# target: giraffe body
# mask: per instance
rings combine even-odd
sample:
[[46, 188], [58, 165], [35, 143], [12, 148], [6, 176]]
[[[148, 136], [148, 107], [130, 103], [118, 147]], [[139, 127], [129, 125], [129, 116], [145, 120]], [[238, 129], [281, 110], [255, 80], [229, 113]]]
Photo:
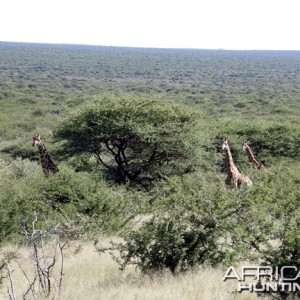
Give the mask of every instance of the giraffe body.
[[232, 186], [236, 188], [240, 187], [241, 184], [247, 184], [245, 185], [249, 186], [253, 185], [251, 180], [248, 176], [241, 173], [238, 170], [234, 163], [229, 145], [228, 140], [223, 140], [222, 143], [222, 150], [225, 150], [226, 155], [227, 173], [227, 177], [225, 181], [225, 183]]
[[244, 151], [246, 151], [249, 160], [257, 169], [261, 170], [265, 170], [265, 167], [261, 161], [257, 159], [252, 150], [248, 144], [247, 141], [244, 141], [242, 147]]
[[37, 147], [39, 151], [41, 164], [42, 166], [43, 171], [46, 175], [50, 173], [56, 173], [59, 171], [57, 167], [52, 160], [44, 144], [43, 144], [41, 136], [39, 134], [35, 134], [37, 135], [33, 136], [33, 141], [32, 145]]

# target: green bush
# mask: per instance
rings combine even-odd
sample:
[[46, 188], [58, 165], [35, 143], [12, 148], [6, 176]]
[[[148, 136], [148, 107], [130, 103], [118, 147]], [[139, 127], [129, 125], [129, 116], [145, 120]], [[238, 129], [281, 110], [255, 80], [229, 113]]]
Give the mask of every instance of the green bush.
[[37, 153], [35, 149], [32, 147], [31, 142], [31, 135], [30, 137], [24, 138], [18, 138], [14, 140], [10, 140], [2, 142], [1, 147], [0, 149], [1, 153], [9, 155], [11, 158], [16, 159], [32, 159], [36, 157], [37, 157]]
[[128, 234], [125, 238], [125, 243], [116, 245], [117, 249], [121, 252], [118, 261], [122, 269], [131, 264], [135, 265], [144, 272], [156, 271], [164, 269], [170, 270], [171, 272], [184, 271], [194, 266], [204, 263], [214, 265], [222, 263], [229, 254], [219, 249], [214, 231], [216, 230], [216, 224], [211, 220], [201, 226], [196, 226], [200, 224], [196, 219], [183, 222], [178, 216], [173, 216], [169, 218], [154, 218], [142, 226], [137, 232], [133, 231]]
[[144, 223], [139, 229], [130, 231], [124, 235], [124, 242], [112, 244], [120, 251], [120, 257], [116, 258], [122, 269], [129, 265], [134, 265], [144, 272], [149, 272], [166, 268], [173, 272], [186, 270], [200, 264], [216, 265], [221, 264], [229, 265], [234, 260], [260, 261], [268, 265], [280, 265], [284, 263], [300, 263], [299, 237], [297, 233], [299, 224], [300, 178], [299, 166], [283, 161], [276, 166], [269, 172], [259, 172], [252, 170], [254, 185], [250, 188], [243, 188], [236, 190], [229, 188], [224, 184], [225, 176], [219, 176], [213, 173], [204, 175], [195, 174], [181, 178], [170, 178], [157, 188], [157, 194], [153, 195], [152, 202], [153, 219]]
[[143, 197], [143, 193], [127, 191], [125, 187], [119, 186], [110, 186], [104, 181], [92, 173], [82, 172], [76, 172], [62, 163], [60, 166], [60, 172], [54, 175], [44, 176], [40, 166], [34, 162], [18, 159], [11, 162], [11, 164], [0, 170], [0, 242], [16, 239], [20, 236], [20, 225], [28, 222], [36, 212], [39, 216], [39, 224], [53, 224], [65, 229], [67, 235], [75, 237], [79, 234], [93, 235], [101, 232], [106, 234], [115, 232], [124, 228], [129, 221], [137, 214], [141, 211], [148, 208], [147, 197]]
[[38, 192], [37, 198], [43, 203], [46, 203], [53, 210], [59, 213], [67, 219], [77, 219], [79, 215], [83, 217], [89, 217], [89, 221], [98, 232], [114, 232], [123, 228], [130, 219], [134, 217], [137, 211], [139, 206], [145, 205], [145, 201], [140, 197], [139, 193], [129, 192], [124, 188], [117, 186], [109, 186], [106, 182], [87, 172], [75, 172], [71, 169], [65, 166], [61, 166], [60, 172], [41, 181], [37, 186]]
[[14, 178], [18, 178], [26, 176], [29, 176], [33, 178], [36, 178], [42, 175], [41, 166], [40, 166], [35, 162], [33, 162], [28, 159], [25, 159], [17, 158], [11, 162], [9, 166], [11, 170], [11, 174]]
[[282, 157], [297, 158], [299, 157], [300, 135], [297, 125], [293, 125], [288, 122], [253, 121], [236, 119], [238, 120], [223, 120], [220, 124], [216, 124], [217, 128], [216, 140], [219, 140], [224, 137], [237, 143], [239, 151], [240, 151], [243, 140], [248, 140], [255, 153], [257, 153], [264, 157], [266, 157], [270, 160], [275, 157]]
[[24, 222], [29, 218], [32, 218], [35, 211], [40, 215], [55, 219], [55, 216], [47, 203], [40, 201], [37, 186], [39, 179], [37, 178], [32, 178], [25, 176], [23, 176], [17, 179], [6, 178], [1, 181], [0, 198], [0, 242], [17, 239], [20, 235], [20, 224]]
[[234, 214], [243, 210], [243, 204], [229, 191], [224, 190], [224, 184], [219, 181], [213, 187], [205, 177], [200, 177], [196, 180], [189, 177], [182, 179], [171, 179], [163, 184], [162, 189], [153, 197], [152, 208], [155, 214], [151, 220], [142, 224], [138, 230], [132, 230], [124, 235], [124, 243], [114, 243], [113, 246], [120, 251], [120, 257], [116, 258], [122, 269], [131, 264], [136, 266], [144, 272], [149, 272], [166, 269], [172, 272], [184, 271], [201, 264], [208, 264], [214, 266], [223, 263], [228, 263], [237, 255], [229, 246], [226, 241], [230, 234], [229, 230]]

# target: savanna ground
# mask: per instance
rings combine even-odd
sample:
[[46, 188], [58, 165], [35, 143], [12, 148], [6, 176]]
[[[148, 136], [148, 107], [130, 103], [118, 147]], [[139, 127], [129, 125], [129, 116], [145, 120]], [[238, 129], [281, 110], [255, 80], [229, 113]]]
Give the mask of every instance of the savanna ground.
[[[182, 299], [186, 300], [195, 299], [221, 299], [225, 300], [234, 299], [257, 299], [256, 293], [249, 293], [241, 294], [233, 292], [237, 289], [236, 281], [228, 281], [225, 283], [221, 280], [224, 275], [223, 269], [207, 267], [200, 267], [187, 273], [175, 276], [166, 271], [151, 276], [142, 274], [133, 267], [128, 268], [124, 271], [121, 271], [116, 263], [109, 254], [103, 254], [100, 258], [94, 246], [90, 244], [86, 244], [79, 253], [75, 253], [79, 244], [71, 244], [66, 252], [65, 261], [65, 274], [61, 299], [73, 300], [88, 299], [94, 300], [103, 299], [162, 299], [177, 300]], [[15, 271], [12, 278], [17, 282], [16, 294], [22, 294], [27, 287], [25, 278], [17, 265], [13, 265]], [[28, 250], [25, 248], [16, 248], [25, 261], [28, 260]], [[6, 286], [3, 287], [1, 297], [4, 300], [7, 296]], [[23, 265], [29, 267], [27, 261]]]
[[[141, 49], [128, 48], [0, 43], [0, 233], [2, 254], [11, 248], [26, 258], [28, 253], [24, 244], [24, 227], [30, 231], [35, 212], [39, 215], [38, 228], [56, 228], [62, 238], [69, 241], [65, 256], [61, 299], [253, 299], [259, 297], [253, 293], [234, 294], [236, 283], [222, 282], [224, 271], [230, 264], [239, 265], [244, 261], [255, 264], [263, 263], [273, 265], [300, 263], [300, 246], [298, 242], [300, 166], [299, 160], [300, 132], [300, 51], [232, 51]], [[172, 174], [158, 180], [150, 189], [144, 190], [135, 186], [115, 184], [98, 161], [84, 153], [66, 156], [62, 149], [62, 141], [55, 138], [58, 126], [71, 113], [92, 99], [97, 99], [109, 94], [110, 101], [130, 97], [160, 100], [168, 99], [194, 110], [198, 117], [193, 136], [197, 142], [193, 166], [182, 175]], [[167, 269], [145, 274], [140, 269], [151, 268], [152, 261], [139, 265], [126, 265], [123, 271], [107, 252], [96, 251], [91, 241], [121, 240], [125, 238], [131, 246], [142, 237], [141, 247], [151, 234], [155, 246], [172, 251], [181, 259], [178, 267], [194, 266], [173, 276]], [[219, 147], [221, 138], [229, 138], [235, 162], [240, 170], [251, 177], [254, 186], [235, 191], [225, 186], [226, 170], [224, 155]], [[60, 170], [58, 176], [45, 177], [41, 170], [37, 149], [32, 147], [31, 139], [35, 132], [41, 133], [47, 148]], [[268, 172], [260, 172], [251, 166], [241, 148], [241, 144], [246, 138], [266, 167]], [[203, 234], [203, 243], [198, 251], [187, 257], [181, 250], [186, 245], [191, 226], [196, 237]], [[27, 286], [18, 270], [18, 258], [11, 261], [17, 294], [20, 298]], [[140, 230], [131, 222], [138, 216], [154, 216], [155, 221]], [[1, 297], [8, 297], [6, 269], [1, 268]], [[160, 254], [154, 253], [153, 259], [161, 259]], [[79, 251], [75, 244], [85, 244]], [[224, 235], [229, 242], [220, 243]], [[130, 235], [132, 229], [140, 235]], [[203, 259], [198, 258], [205, 252]]]

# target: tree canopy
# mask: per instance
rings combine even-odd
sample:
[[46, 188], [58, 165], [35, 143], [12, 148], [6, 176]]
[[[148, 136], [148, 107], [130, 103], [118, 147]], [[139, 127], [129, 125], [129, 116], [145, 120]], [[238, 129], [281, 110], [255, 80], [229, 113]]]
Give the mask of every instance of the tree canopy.
[[131, 182], [147, 185], [162, 175], [179, 174], [187, 171], [195, 161], [195, 151], [196, 141], [194, 137], [196, 124], [199, 117], [195, 111], [182, 104], [176, 104], [162, 97], [140, 96], [128, 94], [124, 95], [117, 95], [108, 94], [97, 97], [81, 106], [77, 111], [72, 111], [61, 123], [55, 132], [56, 139], [65, 141], [63, 150], [72, 155], [77, 154], [88, 153], [96, 157], [99, 162], [112, 174], [115, 180], [120, 183]]

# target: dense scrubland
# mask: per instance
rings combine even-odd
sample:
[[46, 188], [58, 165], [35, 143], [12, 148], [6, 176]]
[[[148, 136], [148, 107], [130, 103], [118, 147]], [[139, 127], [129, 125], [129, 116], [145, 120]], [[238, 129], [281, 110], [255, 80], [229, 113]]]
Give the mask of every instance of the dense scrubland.
[[[300, 51], [239, 51], [123, 48], [70, 45], [23, 44], [0, 42], [0, 235], [3, 259], [0, 265], [2, 293], [7, 295], [7, 284], [21, 297], [29, 286], [20, 286], [9, 271], [9, 267], [20, 271], [20, 260], [24, 262], [26, 247], [40, 247], [45, 244], [36, 241], [36, 236], [49, 246], [65, 251], [63, 273], [54, 274], [56, 287], [49, 295], [66, 299], [129, 299], [198, 299], [201, 293], [208, 299], [250, 299], [250, 293], [234, 294], [235, 286], [221, 281], [228, 265], [239, 265], [243, 262], [276, 266], [299, 265], [300, 259], [299, 235], [300, 167], [299, 159], [300, 131]], [[225, 156], [220, 147], [221, 138], [229, 139], [234, 160], [239, 170], [251, 177], [254, 186], [235, 189], [225, 185], [226, 171]], [[57, 174], [44, 176], [39, 161], [38, 150], [32, 146], [32, 135], [39, 132], [53, 160], [60, 170]], [[242, 149], [242, 143], [247, 138], [254, 152], [267, 168], [265, 172], [254, 169]], [[42, 290], [41, 285], [28, 293], [28, 297], [40, 299]], [[61, 249], [65, 240], [69, 246]], [[286, 297], [285, 292], [277, 297]], [[84, 279], [79, 285], [79, 277]], [[142, 292], [134, 289], [138, 286]]]

